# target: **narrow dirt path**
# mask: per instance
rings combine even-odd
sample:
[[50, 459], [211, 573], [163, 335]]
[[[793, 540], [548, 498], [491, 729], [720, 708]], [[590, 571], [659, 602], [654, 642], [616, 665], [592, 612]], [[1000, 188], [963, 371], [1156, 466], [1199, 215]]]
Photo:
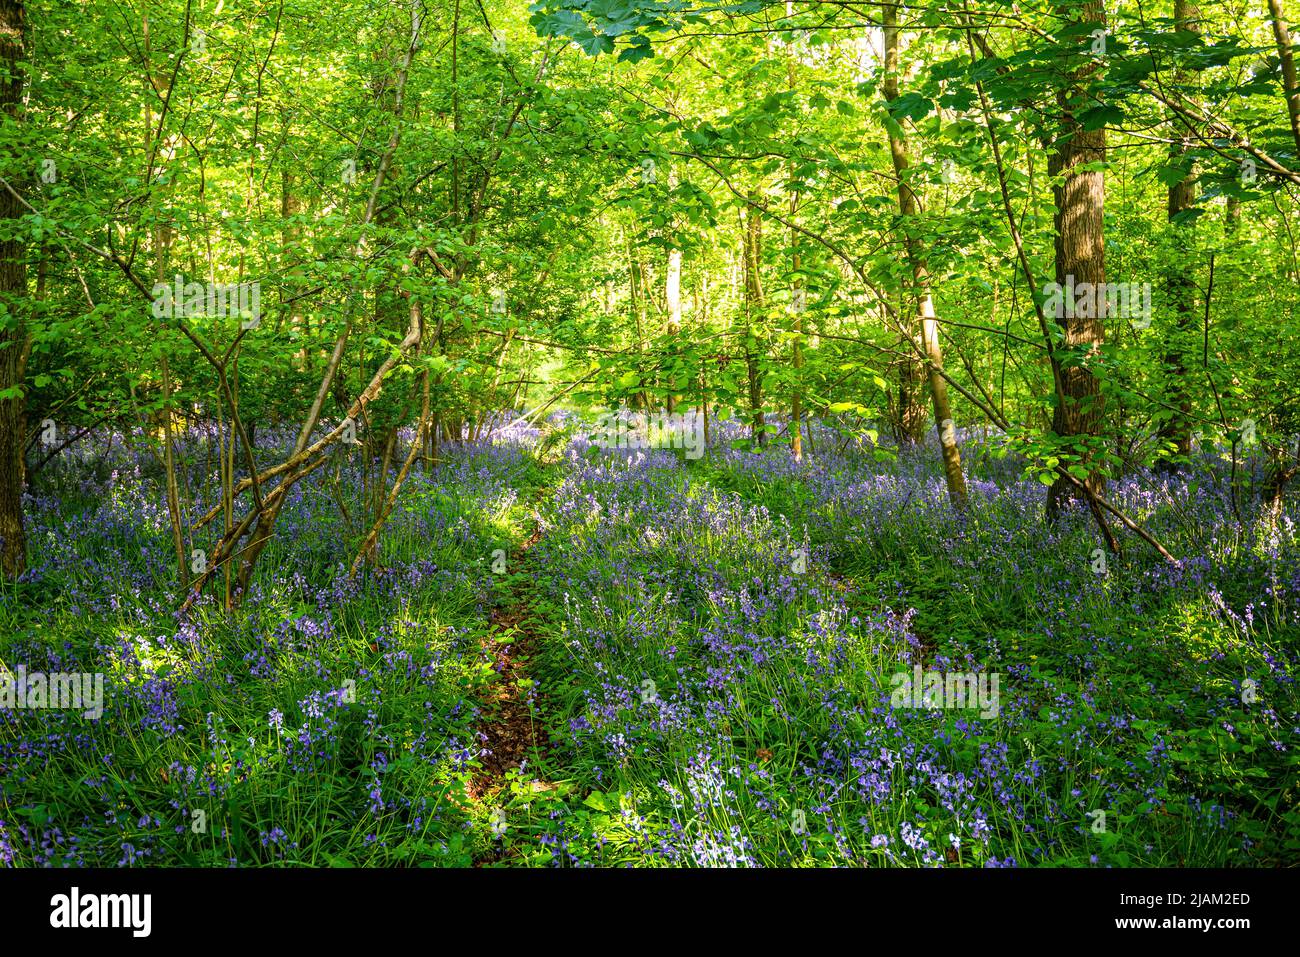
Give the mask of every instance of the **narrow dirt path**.
[[[469, 798], [488, 805], [496, 804], [496, 796], [506, 785], [507, 773], [526, 764], [534, 792], [550, 790], [555, 785], [539, 777], [554, 749], [539, 711], [544, 702], [529, 671], [540, 640], [528, 597], [526, 580], [516, 576], [527, 567], [527, 553], [542, 537], [540, 521], [530, 536], [522, 542], [508, 559], [507, 572], [511, 577], [510, 591], [505, 601], [493, 609], [482, 646], [498, 676], [490, 696], [485, 700], [477, 730], [483, 750], [481, 765], [468, 784]], [[477, 865], [502, 859], [500, 845], [494, 843], [493, 852], [475, 861]]]
[[[490, 627], [483, 644], [499, 677], [492, 696], [487, 700], [479, 730], [485, 736], [482, 766], [471, 782], [471, 796], [480, 800], [503, 783], [506, 772], [528, 760], [531, 766], [551, 748], [545, 729], [531, 711], [528, 700], [532, 687], [528, 667], [536, 648], [537, 638], [522, 585], [514, 581], [507, 601], [493, 610], [490, 617]], [[517, 575], [529, 549], [541, 539], [540, 524], [511, 556], [508, 567], [512, 575]]]

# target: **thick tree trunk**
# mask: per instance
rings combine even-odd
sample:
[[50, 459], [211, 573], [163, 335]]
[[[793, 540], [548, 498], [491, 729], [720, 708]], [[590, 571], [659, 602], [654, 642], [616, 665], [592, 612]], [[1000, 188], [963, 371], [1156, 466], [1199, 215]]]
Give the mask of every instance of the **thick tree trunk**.
[[[29, 346], [23, 315], [26, 308], [27, 286], [24, 243], [18, 239], [0, 239], [0, 306], [6, 314], [0, 320], [0, 393], [12, 393], [0, 400], [0, 570], [7, 579], [16, 579], [26, 568], [25, 536], [22, 509], [26, 423], [25, 399], [22, 389]], [[27, 26], [23, 0], [0, 0], [0, 107], [13, 121], [21, 121], [23, 81], [22, 65]], [[23, 207], [8, 189], [0, 190], [0, 219], [13, 220], [22, 217]]]
[[[897, 405], [893, 412], [893, 434], [900, 446], [919, 443], [923, 434], [927, 416], [922, 399], [923, 379], [922, 363], [914, 356], [912, 343], [904, 343], [906, 354], [897, 359], [898, 375]], [[919, 336], [913, 339], [919, 347]]]
[[1289, 459], [1285, 453], [1273, 455], [1270, 462], [1266, 481], [1261, 494], [1261, 517], [1266, 525], [1276, 525], [1283, 515], [1285, 492], [1289, 483], [1300, 471], [1300, 463]]
[[[1082, 83], [1090, 66], [1077, 71], [1068, 88], [1057, 95], [1062, 115], [1049, 164], [1049, 175], [1054, 178], [1055, 220], [1055, 280], [1063, 290], [1083, 283], [1104, 284], [1106, 279], [1103, 233], [1104, 175], [1099, 169], [1082, 168], [1105, 161], [1106, 137], [1104, 128], [1086, 131], [1078, 121], [1076, 112], [1095, 103], [1083, 94]], [[1095, 297], [1096, 308], [1075, 309], [1068, 301], [1056, 320], [1062, 334], [1053, 361], [1062, 387], [1053, 418], [1053, 431], [1058, 437], [1086, 441], [1099, 435], [1105, 410], [1099, 382], [1088, 364], [1096, 358], [1105, 339], [1105, 295]], [[1047, 492], [1047, 514], [1050, 520], [1058, 516], [1066, 503], [1083, 495], [1078, 486], [1059, 475]], [[1079, 9], [1069, 3], [1061, 8], [1086, 24], [1104, 25], [1104, 11], [1099, 0], [1091, 0]], [[1101, 493], [1104, 482], [1101, 474], [1089, 466], [1090, 455], [1083, 455], [1083, 465], [1090, 470], [1084, 484], [1095, 493]]]

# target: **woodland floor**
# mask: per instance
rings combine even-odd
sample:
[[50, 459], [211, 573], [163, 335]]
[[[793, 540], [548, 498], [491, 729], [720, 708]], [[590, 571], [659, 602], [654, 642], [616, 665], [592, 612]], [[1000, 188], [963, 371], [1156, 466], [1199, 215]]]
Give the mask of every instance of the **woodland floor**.
[[[593, 447], [563, 415], [547, 431], [448, 449], [438, 468], [417, 474], [383, 536], [378, 567], [345, 574], [356, 536], [323, 479], [290, 504], [252, 594], [231, 614], [210, 597], [177, 620], [166, 518], [148, 456], [126, 444], [87, 453], [54, 467], [33, 503], [33, 573], [0, 601], [7, 667], [103, 673], [105, 712], [98, 721], [60, 710], [7, 710], [0, 720], [0, 858], [14, 866], [65, 864], [568, 866], [1272, 866], [1300, 849], [1297, 785], [1300, 553], [1293, 510], [1277, 526], [1238, 525], [1225, 498], [1229, 464], [1207, 456], [1181, 475], [1134, 474], [1112, 483], [1109, 494], [1180, 556], [1175, 568], [1134, 539], [1097, 574], [1097, 533], [1083, 508], [1055, 527], [1042, 522], [1043, 487], [966, 436], [973, 502], [964, 516], [950, 510], [931, 448], [886, 455], [829, 445], [796, 464], [782, 448], [751, 454], [724, 432], [699, 462], [670, 451], [613, 454]], [[919, 706], [894, 690], [914, 670], [1000, 679], [995, 708]], [[190, 487], [202, 489], [203, 454], [184, 457]]]

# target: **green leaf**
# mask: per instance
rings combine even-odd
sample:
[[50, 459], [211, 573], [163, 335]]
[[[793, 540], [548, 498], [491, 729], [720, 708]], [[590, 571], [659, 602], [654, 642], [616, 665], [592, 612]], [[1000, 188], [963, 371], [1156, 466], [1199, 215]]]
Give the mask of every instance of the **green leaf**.
[[1109, 104], [1103, 104], [1081, 112], [1077, 118], [1084, 131], [1094, 131], [1110, 125], [1120, 124], [1124, 118], [1124, 113], [1119, 107]]

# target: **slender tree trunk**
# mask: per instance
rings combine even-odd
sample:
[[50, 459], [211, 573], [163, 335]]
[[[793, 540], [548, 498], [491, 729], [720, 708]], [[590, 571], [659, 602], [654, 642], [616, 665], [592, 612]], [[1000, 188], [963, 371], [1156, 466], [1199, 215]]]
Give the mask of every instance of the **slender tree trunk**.
[[[162, 421], [163, 461], [168, 514], [182, 595], [189, 589], [190, 565], [186, 551], [185, 527], [181, 508], [174, 449], [175, 445], [173, 423], [173, 386], [168, 359], [165, 352], [160, 361], [163, 396]], [[151, 193], [157, 225], [152, 229], [151, 240], [155, 263], [155, 284], [165, 284], [173, 235], [171, 227], [163, 214], [170, 188], [160, 185]], [[153, 94], [161, 94], [165, 89], [165, 79], [153, 74], [151, 34], [149, 15], [142, 15], [141, 28], [145, 76]], [[161, 140], [162, 130], [154, 130], [153, 99], [146, 95], [144, 109], [143, 154], [147, 157], [154, 155], [152, 147], [156, 135]], [[146, 173], [146, 180], [153, 183], [154, 171], [150, 168]]]
[[710, 423], [709, 408], [710, 400], [706, 373], [702, 363], [699, 377], [700, 399], [700, 408], [702, 416], [703, 438], [705, 449], [709, 446], [710, 434]]
[[[409, 6], [411, 34], [395, 80], [393, 112], [398, 118], [379, 163], [362, 218], [363, 228], [373, 220], [379, 195], [385, 184], [391, 163], [401, 139], [402, 127], [402, 104], [407, 80], [424, 24], [424, 8], [413, 1]], [[270, 540], [286, 496], [281, 492], [272, 503], [250, 511], [240, 525], [250, 537], [242, 552], [239, 573], [240, 593], [245, 594], [258, 560]], [[308, 447], [311, 434], [319, 420], [325, 397], [338, 380], [338, 373], [352, 328], [351, 317], [336, 341], [315, 397], [300, 429], [293, 456], [301, 455]], [[397, 360], [391, 356], [348, 408], [358, 405], [357, 413], [361, 414]], [[277, 489], [285, 492], [314, 466], [306, 466], [292, 475], [285, 475]], [[409, 333], [398, 349], [402, 355], [419, 341]], [[226, 543], [229, 551], [233, 553], [241, 535], [230, 541], [227, 533]], [[417, 334], [421, 326], [416, 321], [414, 330]]]
[[[920, 318], [921, 335], [935, 421], [939, 437], [946, 483], [950, 499], [955, 508], [965, 507], [967, 500], [967, 493], [956, 436], [956, 428], [947, 392], [947, 380], [942, 376], [943, 358], [931, 293], [928, 269], [917, 240], [911, 236], [909, 221], [917, 214], [918, 204], [907, 178], [910, 162], [907, 143], [899, 126], [890, 129], [890, 150], [898, 186], [899, 209], [904, 231], [906, 252], [912, 272], [914, 301]], [[896, 5], [889, 4], [884, 7], [882, 16], [885, 48], [885, 70], [884, 91], [887, 100], [892, 101], [898, 98], [899, 37]]]
[[[282, 174], [281, 214], [282, 220], [282, 243], [283, 253], [289, 264], [286, 274], [286, 283], [288, 294], [293, 300], [289, 305], [287, 318], [290, 329], [294, 335], [301, 337], [301, 347], [294, 355], [295, 366], [301, 371], [310, 372], [310, 353], [303, 301], [296, 297], [301, 294], [303, 270], [299, 240], [301, 230], [292, 218], [299, 212], [300, 203], [294, 195], [292, 176], [286, 169]], [[277, 321], [283, 323], [286, 318], [283, 311]]]
[[756, 328], [761, 319], [760, 313], [763, 307], [763, 294], [760, 269], [762, 252], [761, 216], [756, 206], [756, 194], [750, 193], [751, 204], [746, 211], [744, 234], [744, 257], [746, 320], [744, 331], [744, 348], [752, 426], [752, 440], [760, 447], [766, 446], [766, 432], [763, 403], [763, 384], [758, 352]]
[[[1178, 217], [1191, 209], [1197, 197], [1198, 189], [1195, 173], [1189, 169], [1187, 176], [1169, 188], [1167, 195], [1167, 217], [1170, 224], [1175, 260], [1166, 279], [1166, 287], [1173, 309], [1175, 321], [1165, 359], [1167, 378], [1166, 394], [1175, 411], [1159, 430], [1159, 438], [1174, 446], [1174, 459], [1161, 459], [1161, 467], [1167, 470], [1176, 467], [1176, 462], [1187, 459], [1191, 450], [1191, 397], [1187, 376], [1187, 344], [1197, 325], [1194, 303], [1195, 286], [1188, 272], [1193, 224], [1177, 222]], [[1200, 10], [1189, 0], [1175, 0], [1175, 31], [1191, 34], [1199, 33]], [[1176, 160], [1185, 155], [1191, 145], [1190, 138], [1177, 118], [1171, 118], [1171, 128], [1175, 139], [1170, 148], [1170, 156]], [[1174, 82], [1185, 81], [1185, 71], [1177, 71]]]
[[1282, 0], [1268, 0], [1269, 9], [1282, 72], [1283, 84], [1291, 130], [1298, 154], [1300, 156], [1300, 86], [1298, 82], [1289, 27], [1282, 8]]
[[166, 494], [169, 518], [182, 593], [188, 590], [190, 569], [186, 554], [183, 517], [181, 512], [175, 459], [172, 420], [172, 386], [168, 362], [164, 355], [161, 364], [164, 404], [163, 412], [164, 430], [164, 464], [166, 479]]
[[[795, 306], [793, 320], [792, 365], [795, 379], [791, 399], [791, 420], [789, 426], [791, 452], [795, 462], [802, 462], [803, 457], [802, 438], [802, 422], [803, 416], [801, 382], [802, 369], [804, 365], [802, 346], [804, 303], [804, 293], [801, 280], [796, 280], [795, 295]], [[801, 268], [801, 257], [797, 250], [792, 255], [792, 265], [796, 275]], [[792, 198], [792, 216], [798, 198]], [[792, 242], [796, 241], [792, 235]]]
[[[789, 427], [791, 454], [796, 462], [802, 462], [803, 456], [801, 424], [803, 415], [801, 383], [802, 369], [804, 364], [802, 343], [806, 297], [800, 272], [802, 264], [799, 248], [799, 237], [792, 225], [790, 229], [791, 255], [791, 265], [795, 278], [792, 293], [793, 333], [792, 346], [792, 364], [794, 380], [791, 397], [791, 418]], [[787, 48], [787, 88], [793, 94], [796, 89], [795, 57], [792, 48]], [[799, 194], [796, 190], [790, 196], [789, 215], [792, 224], [798, 211]], [[794, 8], [792, 0], [786, 0], [786, 18], [794, 18]], [[791, 179], [795, 178], [791, 167]]]
[[[630, 236], [627, 239], [629, 271], [629, 286], [638, 364], [645, 351], [645, 342], [644, 331], [646, 318], [643, 297], [640, 292], [643, 284], [642, 269]], [[644, 387], [639, 393], [640, 406], [644, 410], [649, 411], [649, 400]]]
[[[0, 321], [0, 394], [12, 393], [0, 400], [0, 570], [7, 579], [16, 579], [26, 568], [25, 536], [22, 509], [26, 423], [25, 397], [22, 393], [28, 349], [27, 333], [23, 317], [26, 308], [27, 286], [24, 243], [18, 238], [0, 239], [0, 303], [6, 315]], [[0, 108], [15, 122], [22, 122], [23, 63], [27, 26], [23, 0], [0, 0], [0, 101]], [[23, 216], [23, 207], [9, 190], [0, 190], [0, 219], [15, 220]]]
[[[378, 462], [378, 470], [370, 484], [370, 519], [372, 523], [379, 521], [386, 495], [401, 416], [393, 408], [375, 410], [362, 445], [365, 458], [364, 474], [370, 475], [372, 466]], [[399, 294], [400, 276], [393, 271], [381, 278], [375, 290], [373, 319], [375, 329], [383, 333], [401, 333], [405, 300]], [[397, 77], [384, 70], [389, 51], [379, 51], [373, 93], [375, 101], [395, 122], [400, 122], [401, 99], [397, 86]], [[373, 220], [382, 229], [396, 230], [400, 224], [398, 204], [385, 202], [389, 194], [385, 191]], [[389, 167], [390, 183], [398, 178], [400, 167], [394, 160]], [[373, 565], [378, 563], [378, 550], [373, 545], [365, 557]]]
[[[665, 300], [668, 314], [666, 328], [670, 360], [675, 351], [682, 324], [681, 276], [682, 272], [682, 252], [674, 247], [668, 254], [665, 287]], [[668, 374], [668, 389], [666, 401], [667, 412], [671, 414], [676, 411], [676, 397], [674, 389], [676, 369], [671, 367]]]

